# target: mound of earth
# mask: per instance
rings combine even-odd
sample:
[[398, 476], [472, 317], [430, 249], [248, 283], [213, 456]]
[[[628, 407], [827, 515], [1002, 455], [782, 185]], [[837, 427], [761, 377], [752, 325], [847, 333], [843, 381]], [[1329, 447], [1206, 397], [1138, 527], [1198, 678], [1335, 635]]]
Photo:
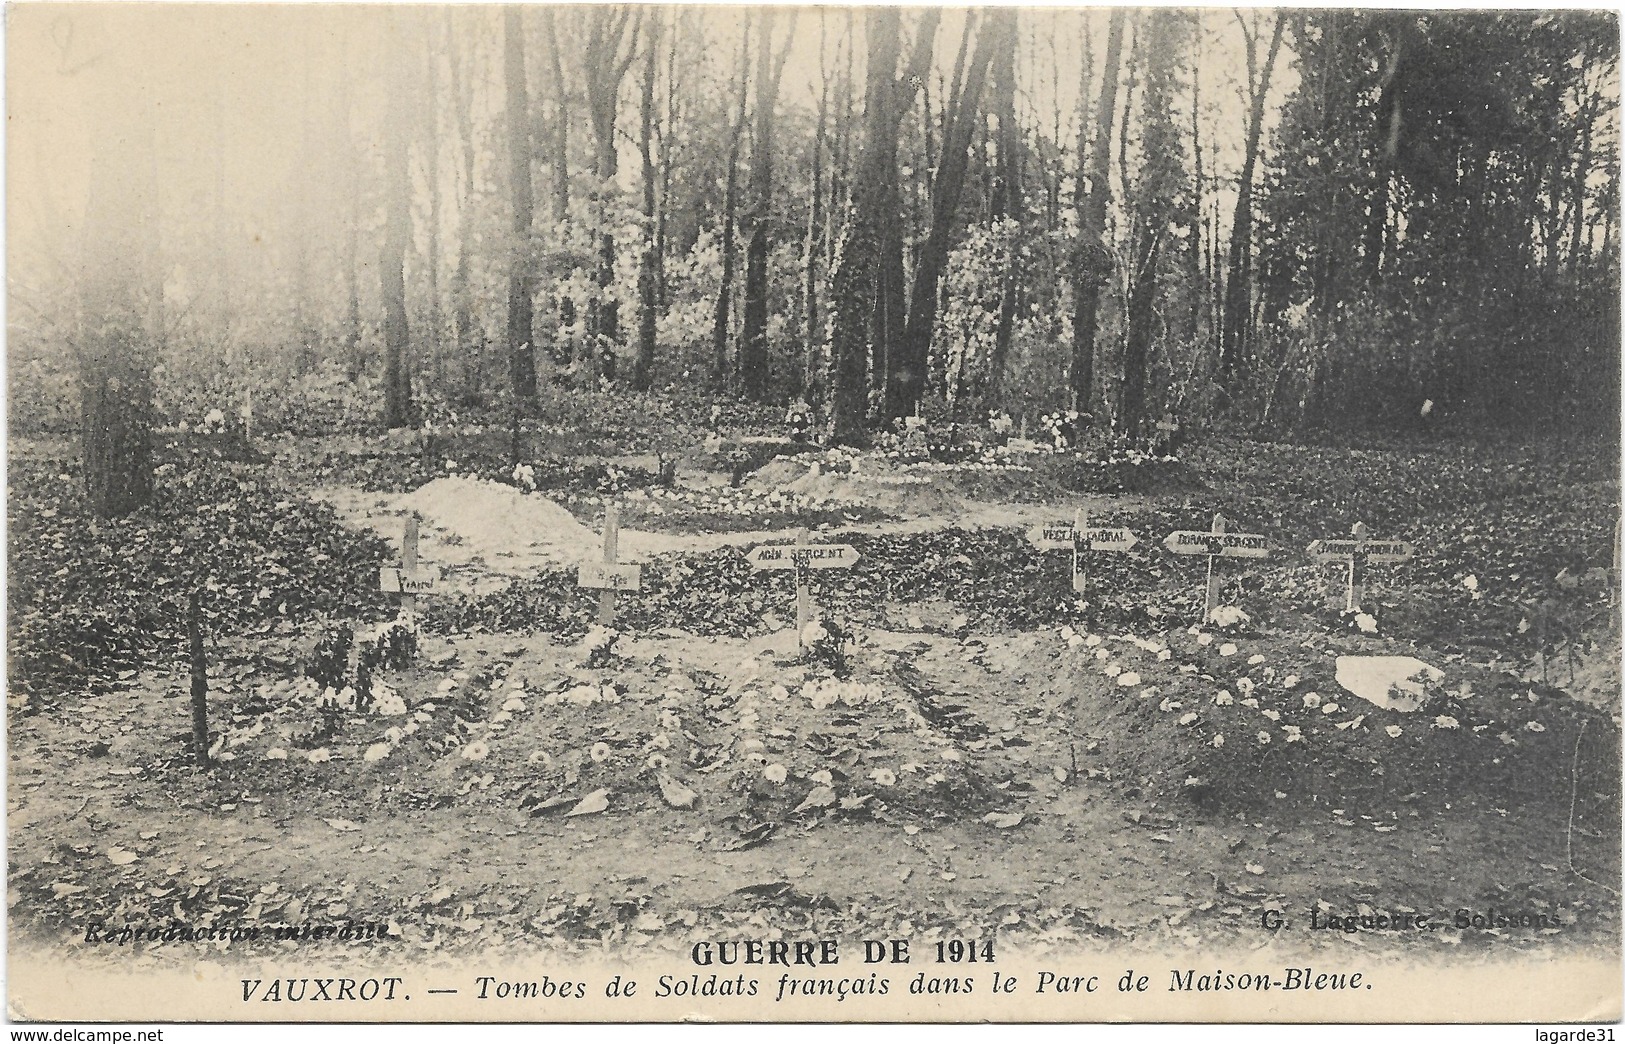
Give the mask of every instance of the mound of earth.
[[602, 545], [600, 536], [578, 522], [568, 510], [544, 496], [529, 495], [509, 485], [464, 477], [437, 478], [402, 498], [401, 506], [419, 513], [427, 520], [489, 554], [530, 555], [540, 550], [545, 556], [565, 560], [580, 559]]
[[863, 505], [899, 517], [933, 516], [939, 517], [964, 511], [965, 500], [932, 477], [913, 474], [864, 458], [861, 469], [848, 472], [830, 472], [799, 461], [782, 458], [771, 463], [752, 476], [751, 484], [839, 504]]
[[1146, 637], [1079, 633], [1065, 627], [1060, 684], [1078, 694], [1079, 722], [1116, 781], [1145, 792], [1188, 801], [1201, 810], [1227, 812], [1320, 808], [1350, 826], [1362, 819], [1379, 831], [1417, 810], [1456, 805], [1547, 809], [1560, 818], [1574, 812], [1594, 827], [1618, 818], [1618, 784], [1609, 772], [1619, 756], [1619, 728], [1606, 715], [1554, 688], [1522, 682], [1514, 676], [1458, 666], [1430, 687], [1413, 713], [1379, 707], [1343, 690], [1335, 679], [1335, 654], [1246, 636], [1225, 636], [1194, 628]]

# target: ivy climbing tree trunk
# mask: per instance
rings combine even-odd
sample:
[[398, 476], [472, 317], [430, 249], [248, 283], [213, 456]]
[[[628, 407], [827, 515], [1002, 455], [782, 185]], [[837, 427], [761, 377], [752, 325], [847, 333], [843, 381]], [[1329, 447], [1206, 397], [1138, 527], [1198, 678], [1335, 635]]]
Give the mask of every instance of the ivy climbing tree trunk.
[[[1020, 136], [1015, 113], [1015, 52], [1018, 40], [1014, 25], [1016, 13], [1010, 8], [1011, 30], [994, 56], [992, 72], [994, 84], [993, 110], [997, 120], [996, 150], [997, 164], [991, 211], [993, 219], [1007, 219], [1020, 225], [1023, 217], [1023, 199], [1019, 160]], [[1015, 316], [1022, 287], [1022, 254], [1023, 238], [1019, 232], [1006, 240], [1008, 253], [1001, 287], [993, 350], [990, 359], [988, 392], [996, 394], [1001, 384], [1013, 337]]]
[[738, 368], [741, 393], [747, 398], [759, 402], [767, 399], [769, 363], [767, 337], [767, 272], [772, 220], [772, 175], [774, 114], [780, 79], [793, 37], [794, 19], [777, 59], [771, 53], [775, 12], [768, 6], [762, 12], [762, 24], [758, 34], [757, 93], [751, 169], [751, 211], [749, 215], [742, 325]]
[[[906, 325], [888, 378], [885, 414], [892, 419], [914, 413], [925, 391], [931, 341], [938, 313], [940, 282], [959, 227], [959, 212], [974, 132], [982, 120], [981, 97], [993, 51], [1009, 45], [1008, 38], [1014, 34], [1014, 12], [999, 10], [989, 14], [979, 33], [962, 81], [953, 84], [945, 101], [940, 159], [931, 186], [931, 225], [915, 263]], [[972, 33], [975, 19], [967, 15], [965, 36]], [[967, 40], [961, 43], [961, 62]]]
[[405, 285], [405, 265], [411, 237], [409, 145], [405, 131], [411, 124], [403, 74], [405, 48], [400, 37], [404, 29], [396, 24], [388, 39], [391, 46], [385, 56], [390, 65], [389, 84], [389, 106], [384, 129], [384, 157], [386, 192], [384, 238], [380, 268], [380, 280], [384, 311], [385, 384], [384, 425], [391, 430], [414, 424], [410, 363], [410, 334]]
[[[1231, 389], [1245, 360], [1252, 307], [1252, 268], [1253, 184], [1260, 149], [1265, 102], [1282, 39], [1286, 16], [1277, 12], [1267, 55], [1256, 76], [1249, 75], [1252, 94], [1242, 170], [1239, 177], [1229, 250], [1221, 338], [1221, 380], [1226, 389]], [[1256, 39], [1248, 35], [1249, 73], [1255, 73]], [[1382, 201], [1382, 222], [1386, 220], [1387, 201]]]
[[[863, 146], [851, 189], [851, 201], [832, 277], [831, 310], [833, 373], [830, 407], [831, 440], [844, 445], [867, 444], [867, 411], [871, 372], [876, 385], [884, 386], [886, 337], [889, 331], [902, 332], [901, 250], [896, 155], [901, 121], [929, 67], [940, 11], [931, 8], [922, 13], [907, 68], [900, 79], [896, 73], [901, 50], [901, 18], [898, 9], [876, 7], [865, 11], [868, 56]], [[895, 268], [888, 272], [888, 259], [895, 255]]]
[[639, 145], [644, 218], [642, 251], [639, 258], [638, 289], [639, 305], [637, 346], [632, 382], [635, 390], [646, 391], [650, 386], [656, 340], [659, 243], [655, 233], [656, 217], [656, 172], [653, 154], [655, 85], [659, 58], [660, 13], [652, 14], [641, 88]]
[[1099, 297], [1112, 270], [1111, 253], [1105, 242], [1105, 220], [1110, 201], [1110, 159], [1125, 18], [1123, 9], [1114, 9], [1110, 20], [1092, 143], [1088, 155], [1087, 171], [1080, 169], [1084, 152], [1081, 141], [1079, 149], [1080, 168], [1075, 186], [1080, 234], [1071, 259], [1073, 308], [1070, 386], [1075, 409], [1092, 413]]
[[512, 394], [518, 399], [535, 399], [537, 391], [533, 336], [533, 304], [530, 254], [534, 203], [531, 164], [529, 102], [520, 7], [510, 6], [504, 9], [504, 50], [505, 96], [511, 200], [511, 256], [509, 261], [507, 339], [509, 380]]

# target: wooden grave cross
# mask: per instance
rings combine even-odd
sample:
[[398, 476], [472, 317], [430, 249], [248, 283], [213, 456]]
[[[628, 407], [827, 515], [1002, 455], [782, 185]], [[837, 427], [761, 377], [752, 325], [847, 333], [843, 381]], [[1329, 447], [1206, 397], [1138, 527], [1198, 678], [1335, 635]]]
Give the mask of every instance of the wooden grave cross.
[[641, 567], [636, 564], [618, 562], [619, 503], [612, 501], [606, 508], [604, 527], [603, 559], [601, 563], [585, 562], [578, 567], [578, 587], [600, 590], [598, 622], [606, 627], [614, 624], [617, 591], [633, 591], [641, 589]]
[[794, 546], [758, 545], [749, 552], [747, 559], [753, 571], [780, 569], [794, 569], [796, 586], [796, 628], [798, 651], [805, 652], [803, 633], [810, 622], [811, 610], [809, 571], [815, 569], [850, 569], [860, 556], [849, 544], [810, 544], [808, 529], [799, 528]]
[[1075, 515], [1073, 526], [1039, 526], [1028, 532], [1028, 539], [1041, 550], [1070, 550], [1072, 559], [1072, 588], [1080, 597], [1087, 592], [1088, 558], [1091, 552], [1127, 552], [1138, 543], [1138, 539], [1130, 530], [1120, 527], [1088, 527], [1086, 510], [1081, 509]]
[[1360, 608], [1367, 565], [1399, 563], [1410, 560], [1414, 554], [1414, 547], [1408, 542], [1400, 540], [1370, 540], [1368, 527], [1361, 521], [1352, 526], [1352, 539], [1316, 540], [1309, 545], [1308, 552], [1318, 563], [1327, 564], [1347, 560], [1347, 576], [1344, 611], [1357, 612]]
[[399, 595], [400, 605], [410, 627], [414, 626], [418, 595], [433, 593], [437, 588], [441, 579], [440, 571], [435, 567], [419, 567], [419, 515], [414, 511], [407, 518], [403, 535], [401, 564], [397, 566], [384, 566], [380, 568], [380, 590]]
[[1270, 556], [1269, 540], [1260, 534], [1231, 533], [1226, 531], [1226, 522], [1222, 514], [1215, 513], [1210, 531], [1174, 531], [1165, 538], [1164, 545], [1169, 551], [1179, 554], [1202, 555], [1207, 556], [1207, 572], [1202, 622], [1210, 622], [1218, 605], [1220, 575], [1216, 563], [1219, 558], [1262, 558]]

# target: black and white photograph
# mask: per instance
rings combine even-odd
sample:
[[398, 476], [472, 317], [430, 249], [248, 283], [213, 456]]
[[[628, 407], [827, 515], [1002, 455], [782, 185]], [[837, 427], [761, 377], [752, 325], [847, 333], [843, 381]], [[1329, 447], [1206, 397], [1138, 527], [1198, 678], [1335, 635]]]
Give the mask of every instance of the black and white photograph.
[[7, 1019], [13, 1023], [235, 1023], [1616, 1023], [1621, 1017], [1621, 36], [1617, 9], [18, 2], [5, 10]]

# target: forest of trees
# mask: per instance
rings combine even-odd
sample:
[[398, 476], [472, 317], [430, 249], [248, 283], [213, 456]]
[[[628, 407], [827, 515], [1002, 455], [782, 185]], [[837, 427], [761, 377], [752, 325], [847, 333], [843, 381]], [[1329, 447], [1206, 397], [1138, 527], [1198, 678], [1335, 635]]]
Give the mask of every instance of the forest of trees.
[[447, 411], [525, 410], [543, 387], [702, 388], [772, 404], [806, 396], [834, 440], [852, 445], [915, 409], [961, 421], [1071, 407], [1131, 437], [1164, 412], [1204, 424], [1270, 430], [1405, 424], [1426, 400], [1465, 426], [1617, 420], [1619, 352], [1618, 27], [1611, 12], [1516, 12], [555, 7], [346, 9], [342, 6], [40, 15], [12, 29], [11, 387], [13, 426], [83, 411], [116, 416], [100, 453], [140, 443], [169, 404], [349, 381], [376, 399], [375, 423], [410, 427]]

